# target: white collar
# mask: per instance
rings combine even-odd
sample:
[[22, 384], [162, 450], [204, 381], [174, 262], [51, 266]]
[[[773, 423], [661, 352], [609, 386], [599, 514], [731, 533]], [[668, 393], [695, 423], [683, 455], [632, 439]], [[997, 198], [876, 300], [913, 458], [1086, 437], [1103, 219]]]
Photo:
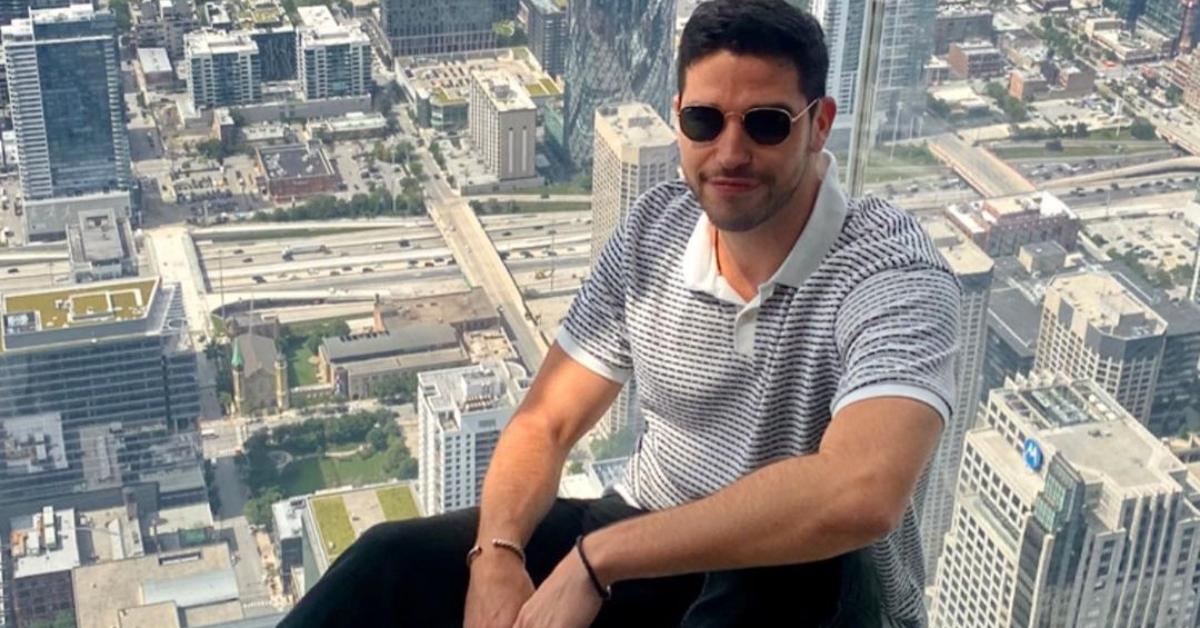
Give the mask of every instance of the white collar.
[[[760, 293], [776, 284], [799, 287], [818, 266], [840, 233], [847, 213], [847, 201], [838, 181], [837, 161], [832, 153], [825, 149], [821, 155], [825, 171], [810, 217], [791, 251], [770, 279], [759, 287]], [[712, 228], [705, 212], [701, 212], [682, 259], [683, 284], [690, 289], [705, 292], [722, 299], [739, 303], [743, 302], [719, 274], [712, 239]]]

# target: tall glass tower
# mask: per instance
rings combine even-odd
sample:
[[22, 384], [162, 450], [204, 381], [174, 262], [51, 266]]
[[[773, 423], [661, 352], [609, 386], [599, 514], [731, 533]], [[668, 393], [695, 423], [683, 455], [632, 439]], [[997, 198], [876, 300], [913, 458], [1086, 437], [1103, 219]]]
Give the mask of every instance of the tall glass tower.
[[17, 20], [0, 30], [5, 54], [9, 94], [18, 148], [20, 181], [26, 201], [130, 188], [132, 176], [122, 89], [120, 81], [115, 21], [110, 11], [94, 11], [90, 4], [78, 4], [63, 8], [31, 10], [29, 18]]
[[569, 29], [566, 77], [564, 130], [566, 146], [572, 161], [579, 165], [590, 163], [593, 149], [595, 109], [601, 105], [635, 101], [649, 103], [663, 119], [670, 119], [670, 104], [673, 93], [673, 38], [676, 15], [676, 0], [573, 0], [568, 5]]

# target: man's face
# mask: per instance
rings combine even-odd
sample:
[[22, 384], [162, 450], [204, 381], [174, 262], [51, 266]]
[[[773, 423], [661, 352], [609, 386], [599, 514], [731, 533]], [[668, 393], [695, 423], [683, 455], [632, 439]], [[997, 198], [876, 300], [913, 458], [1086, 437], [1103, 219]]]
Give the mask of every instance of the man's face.
[[[828, 127], [823, 122], [827, 113], [821, 103], [817, 103], [793, 123], [786, 139], [777, 145], [758, 144], [748, 135], [738, 115], [727, 115], [722, 132], [712, 141], [698, 142], [677, 131], [684, 175], [713, 225], [724, 231], [748, 231], [765, 223], [790, 203], [800, 185], [809, 163], [823, 146], [826, 133], [813, 131]], [[718, 51], [695, 62], [686, 70], [684, 91], [675, 98], [676, 117], [683, 107], [702, 105], [715, 107], [726, 113], [739, 114], [755, 107], [785, 108], [794, 116], [810, 104], [801, 91], [797, 69], [783, 59], [736, 55], [728, 51]], [[812, 113], [817, 113], [821, 120], [815, 128]]]

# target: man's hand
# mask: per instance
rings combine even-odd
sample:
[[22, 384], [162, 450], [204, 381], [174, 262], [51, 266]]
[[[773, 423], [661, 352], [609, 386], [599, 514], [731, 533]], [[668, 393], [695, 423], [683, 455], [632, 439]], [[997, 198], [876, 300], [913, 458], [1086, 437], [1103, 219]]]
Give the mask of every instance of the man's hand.
[[464, 628], [512, 628], [522, 607], [534, 592], [532, 580], [518, 557], [505, 550], [488, 547], [472, 562], [469, 586], [465, 605]]
[[513, 628], [588, 628], [601, 608], [602, 601], [591, 580], [577, 551], [572, 549], [520, 610], [520, 614]]

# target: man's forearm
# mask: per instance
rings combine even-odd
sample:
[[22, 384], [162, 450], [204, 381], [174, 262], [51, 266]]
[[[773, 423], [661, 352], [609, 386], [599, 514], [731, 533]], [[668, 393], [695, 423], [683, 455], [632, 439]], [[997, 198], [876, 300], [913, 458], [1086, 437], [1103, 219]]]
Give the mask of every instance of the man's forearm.
[[585, 548], [603, 583], [679, 574], [818, 561], [861, 548], [888, 531], [891, 524], [880, 505], [871, 503], [873, 479], [866, 472], [856, 473], [820, 454], [784, 460], [764, 467], [712, 495], [685, 505], [620, 522], [588, 535]]
[[536, 526], [550, 509], [557, 494], [561, 471], [570, 447], [554, 441], [553, 436], [533, 421], [521, 421], [519, 414], [503, 433], [492, 458], [482, 491], [480, 523], [478, 538], [485, 545], [496, 537], [526, 545]]

